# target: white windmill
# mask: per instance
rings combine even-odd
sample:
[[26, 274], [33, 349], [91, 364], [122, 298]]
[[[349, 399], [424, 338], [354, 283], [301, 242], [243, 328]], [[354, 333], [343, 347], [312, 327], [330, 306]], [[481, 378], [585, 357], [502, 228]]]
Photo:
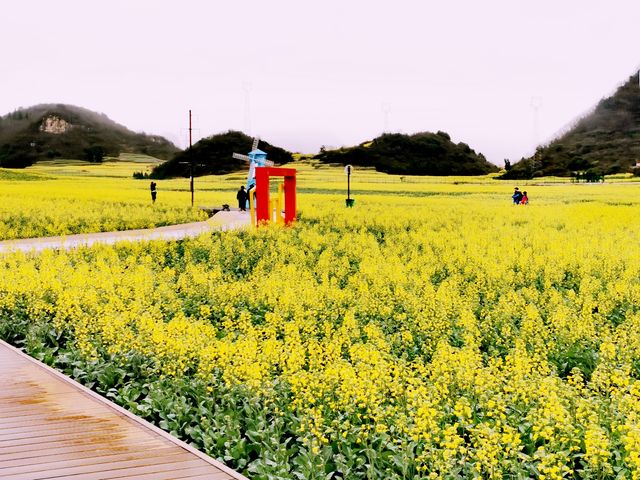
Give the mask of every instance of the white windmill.
[[274, 166], [274, 162], [266, 159], [267, 153], [258, 149], [259, 137], [255, 137], [253, 140], [252, 148], [248, 155], [236, 153], [233, 153], [233, 158], [243, 160], [249, 162], [249, 172], [246, 187], [247, 192], [255, 186], [255, 168], [257, 167]]

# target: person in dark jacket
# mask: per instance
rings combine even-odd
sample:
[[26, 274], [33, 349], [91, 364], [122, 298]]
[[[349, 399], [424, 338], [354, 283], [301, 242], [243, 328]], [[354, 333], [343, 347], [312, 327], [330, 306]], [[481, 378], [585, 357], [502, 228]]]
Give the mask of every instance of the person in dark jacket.
[[246, 211], [246, 205], [248, 197], [247, 193], [244, 186], [241, 186], [239, 192], [238, 190], [237, 195], [236, 197], [238, 201], [238, 205], [241, 211]]
[[518, 187], [515, 187], [513, 195], [512, 194], [513, 203], [517, 205], [519, 204], [523, 196], [521, 191], [520, 191]]
[[155, 203], [157, 195], [156, 182], [153, 182], [153, 180], [150, 184], [150, 189], [151, 193], [152, 203]]

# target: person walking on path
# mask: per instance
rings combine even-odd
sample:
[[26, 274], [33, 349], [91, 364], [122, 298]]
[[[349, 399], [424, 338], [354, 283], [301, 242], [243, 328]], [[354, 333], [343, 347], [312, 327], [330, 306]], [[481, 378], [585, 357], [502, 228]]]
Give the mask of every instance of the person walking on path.
[[236, 197], [238, 201], [238, 205], [241, 211], [246, 211], [246, 205], [248, 197], [247, 193], [244, 186], [241, 186], [239, 192], [238, 190], [237, 195]]
[[152, 203], [155, 203], [157, 195], [156, 182], [152, 181], [150, 184], [150, 189], [151, 193]]

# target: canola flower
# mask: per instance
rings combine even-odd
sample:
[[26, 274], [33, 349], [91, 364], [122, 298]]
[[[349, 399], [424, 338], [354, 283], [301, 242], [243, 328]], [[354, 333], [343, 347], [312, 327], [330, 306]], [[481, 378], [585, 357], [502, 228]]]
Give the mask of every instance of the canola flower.
[[[509, 478], [640, 478], [640, 257], [638, 203], [631, 199], [636, 186], [555, 186], [540, 188], [540, 199], [525, 207], [514, 207], [490, 185], [437, 185], [432, 188], [418, 185], [402, 197], [380, 192], [361, 194], [356, 210], [337, 208], [333, 192], [301, 195], [300, 220], [294, 227], [220, 233], [180, 242], [154, 242], [29, 255], [18, 253], [0, 257], [0, 334], [9, 339], [22, 338], [33, 348], [42, 339], [67, 346], [69, 356], [83, 360], [83, 368], [121, 368], [124, 379], [112, 393], [122, 400], [134, 384], [141, 389], [128, 406], [153, 418], [159, 414], [146, 409], [157, 393], [146, 379], [135, 384], [139, 370], [128, 358], [146, 359], [153, 382], [163, 385], [194, 385], [192, 393], [179, 393], [181, 403], [192, 399], [196, 416], [166, 426], [254, 478]], [[229, 391], [241, 392], [227, 411], [220, 406]], [[238, 409], [245, 429], [231, 428], [231, 418]], [[245, 404], [255, 400], [266, 412], [264, 418]]]
[[[83, 168], [95, 168], [103, 172], [102, 176], [79, 177], [62, 173], [52, 174], [43, 166], [35, 166], [19, 172], [0, 168], [0, 240], [4, 240], [145, 228], [203, 220], [208, 217], [202, 211], [189, 208], [188, 194], [175, 191], [180, 184], [178, 180], [162, 182], [159, 201], [153, 205], [150, 200], [149, 181], [132, 179], [129, 174], [126, 178], [104, 176], [104, 172], [114, 170], [111, 165], [100, 166], [90, 165]], [[129, 172], [126, 168], [127, 162], [113, 163], [119, 166], [113, 175], [123, 175]], [[139, 169], [138, 164], [133, 164], [129, 169]]]

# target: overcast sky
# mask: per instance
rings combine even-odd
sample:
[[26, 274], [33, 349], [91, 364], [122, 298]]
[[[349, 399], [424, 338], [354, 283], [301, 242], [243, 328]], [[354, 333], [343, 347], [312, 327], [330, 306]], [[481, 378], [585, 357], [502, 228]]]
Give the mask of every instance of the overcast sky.
[[470, 0], [466, 1], [372, 0], [276, 0], [264, 1], [222, 0], [113, 0], [101, 2], [82, 0], [24, 0], [3, 2], [0, 11], [0, 114], [39, 103], [69, 103], [98, 111], [134, 130], [163, 135], [183, 147], [188, 143], [188, 109], [193, 111], [194, 139], [237, 128], [294, 151], [314, 153], [322, 146], [354, 145], [387, 131], [409, 133], [444, 130], [456, 141], [464, 141], [498, 165], [531, 154], [536, 143], [546, 140], [636, 72], [640, 63], [640, 3], [636, 0]]

